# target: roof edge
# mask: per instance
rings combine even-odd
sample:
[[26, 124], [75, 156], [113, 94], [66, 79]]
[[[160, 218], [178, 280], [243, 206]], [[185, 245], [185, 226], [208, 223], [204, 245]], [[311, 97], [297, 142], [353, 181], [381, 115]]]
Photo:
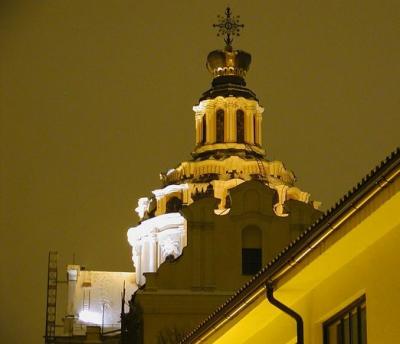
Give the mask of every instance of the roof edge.
[[[371, 199], [396, 178], [400, 175], [400, 147], [397, 147], [391, 154], [373, 169], [332, 207], [327, 211], [315, 222], [276, 256], [249, 281], [239, 289], [237, 290], [235, 294], [219, 307], [214, 312], [187, 335], [180, 343], [196, 343], [209, 336], [240, 311], [248, 305], [259, 295], [264, 291], [266, 282], [277, 279], [293, 267], [303, 258], [323, 241], [331, 233], [345, 222], [359, 210]], [[243, 301], [249, 298], [248, 302]]]

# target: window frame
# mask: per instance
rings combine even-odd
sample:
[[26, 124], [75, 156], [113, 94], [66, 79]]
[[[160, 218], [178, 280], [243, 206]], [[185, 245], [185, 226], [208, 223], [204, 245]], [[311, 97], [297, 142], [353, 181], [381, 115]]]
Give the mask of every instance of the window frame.
[[245, 143], [245, 114], [243, 110], [242, 109], [238, 109], [236, 112], [236, 142], [239, 143]]
[[[263, 234], [261, 228], [257, 225], [250, 224], [241, 229], [241, 267], [242, 275], [247, 276], [254, 275], [262, 268], [263, 256]], [[251, 239], [251, 243], [247, 240], [250, 238]]]
[[[356, 310], [357, 322], [357, 328], [358, 338], [360, 338], [359, 336], [362, 331], [361, 326], [361, 307], [364, 305], [366, 311], [366, 296], [365, 294], [355, 300], [347, 306], [334, 315], [323, 322], [323, 344], [338, 344], [336, 343], [330, 343], [329, 338], [329, 328], [337, 322], [340, 321], [344, 321], [345, 317], [350, 314], [352, 311]], [[352, 337], [349, 342], [352, 344], [360, 344], [360, 340], [358, 340], [359, 343], [352, 343]], [[367, 338], [365, 335], [365, 343], [361, 344], [367, 344]], [[351, 338], [351, 331], [350, 336]], [[366, 334], [366, 328], [365, 331]]]
[[216, 125], [215, 129], [216, 135], [216, 143], [224, 143], [225, 141], [225, 110], [221, 108], [219, 108], [216, 112], [215, 117], [215, 121]]
[[242, 275], [249, 276], [255, 275], [262, 267], [262, 248], [242, 248]]

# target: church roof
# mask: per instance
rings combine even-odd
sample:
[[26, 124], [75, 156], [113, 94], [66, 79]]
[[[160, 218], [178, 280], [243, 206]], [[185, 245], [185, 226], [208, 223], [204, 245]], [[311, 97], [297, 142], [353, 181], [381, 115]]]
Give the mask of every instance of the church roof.
[[262, 269], [249, 281], [244, 285], [232, 296], [197, 327], [188, 334], [180, 343], [186, 343], [193, 342], [219, 323], [232, 317], [231, 312], [240, 304], [264, 291], [265, 284], [272, 279], [280, 276], [294, 266], [311, 251], [315, 248], [331, 233], [352, 215], [360, 209], [365, 203], [396, 178], [400, 175], [400, 146], [388, 156], [348, 192], [331, 208], [327, 211], [312, 225], [284, 249]]

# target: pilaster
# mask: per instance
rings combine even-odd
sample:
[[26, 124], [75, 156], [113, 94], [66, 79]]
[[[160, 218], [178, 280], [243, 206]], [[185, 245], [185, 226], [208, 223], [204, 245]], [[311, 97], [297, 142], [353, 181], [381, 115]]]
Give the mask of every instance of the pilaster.
[[196, 113], [195, 117], [195, 121], [196, 141], [196, 145], [200, 145], [202, 143], [203, 139], [203, 130], [202, 125], [203, 127], [202, 119], [204, 115], [205, 114], [200, 113]]
[[213, 103], [209, 102], [206, 105], [206, 113], [205, 111], [206, 117], [206, 126], [207, 126], [206, 130], [207, 134], [207, 138], [206, 143], [208, 144], [215, 143], [216, 141], [216, 125], [215, 110], [215, 106]]

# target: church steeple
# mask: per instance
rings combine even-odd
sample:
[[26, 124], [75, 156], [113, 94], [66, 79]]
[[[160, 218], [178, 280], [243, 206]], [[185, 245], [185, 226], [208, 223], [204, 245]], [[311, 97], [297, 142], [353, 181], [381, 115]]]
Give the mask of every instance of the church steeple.
[[204, 158], [237, 155], [244, 157], [263, 158], [266, 152], [261, 148], [262, 140], [262, 114], [264, 110], [259, 104], [255, 93], [246, 87], [245, 76], [249, 69], [251, 61], [251, 55], [243, 50], [234, 49], [232, 45], [233, 37], [240, 35], [240, 29], [245, 26], [239, 23], [239, 16], [233, 16], [229, 6], [225, 12], [225, 17], [218, 16], [219, 23], [212, 25], [218, 29], [218, 36], [224, 35], [225, 48], [221, 50], [214, 50], [208, 54], [206, 65], [213, 78], [211, 88], [201, 95], [198, 106], [192, 107], [196, 114], [196, 148], [192, 154], [194, 158]]
[[218, 28], [217, 36], [224, 35], [225, 48], [222, 50], [214, 50], [208, 54], [206, 66], [209, 72], [213, 75], [212, 88], [203, 94], [200, 100], [211, 98], [218, 96], [241, 96], [249, 99], [253, 99], [257, 100], [255, 94], [250, 90], [245, 88], [246, 84], [245, 79], [246, 74], [249, 69], [251, 61], [251, 55], [245, 51], [239, 50], [235, 50], [232, 45], [234, 36], [240, 36], [240, 29], [245, 26], [239, 23], [239, 16], [233, 16], [230, 8], [228, 6], [225, 12], [225, 17], [218, 15], [218, 24], [213, 24], [213, 27]]
[[251, 62], [251, 55], [241, 50], [234, 49], [232, 45], [233, 37], [239, 35], [239, 29], [243, 27], [228, 8], [225, 13], [225, 18], [219, 17], [219, 24], [214, 24], [220, 35], [224, 35], [225, 46], [224, 50], [213, 50], [207, 57], [207, 68], [212, 75], [211, 88], [201, 95], [198, 105], [194, 106], [196, 131], [196, 145], [190, 160], [181, 162], [177, 167], [160, 174], [162, 188], [152, 191], [153, 196], [140, 198], [136, 209], [141, 222], [136, 227], [129, 230], [128, 239], [132, 247], [132, 254], [137, 276], [137, 283], [141, 285], [145, 282], [145, 272], [155, 272], [162, 263], [172, 257], [177, 258], [181, 253], [187, 242], [186, 221], [180, 211], [203, 198], [215, 198], [214, 215], [229, 216], [232, 203], [230, 195], [231, 190], [246, 182], [256, 181], [275, 192], [273, 208], [274, 214], [279, 217], [289, 216], [284, 206], [286, 200], [296, 200], [306, 203], [310, 203], [310, 195], [294, 186], [295, 182], [295, 175], [285, 168], [281, 161], [267, 161], [262, 144], [262, 116], [264, 109], [260, 106], [256, 94], [246, 87], [245, 77]]

